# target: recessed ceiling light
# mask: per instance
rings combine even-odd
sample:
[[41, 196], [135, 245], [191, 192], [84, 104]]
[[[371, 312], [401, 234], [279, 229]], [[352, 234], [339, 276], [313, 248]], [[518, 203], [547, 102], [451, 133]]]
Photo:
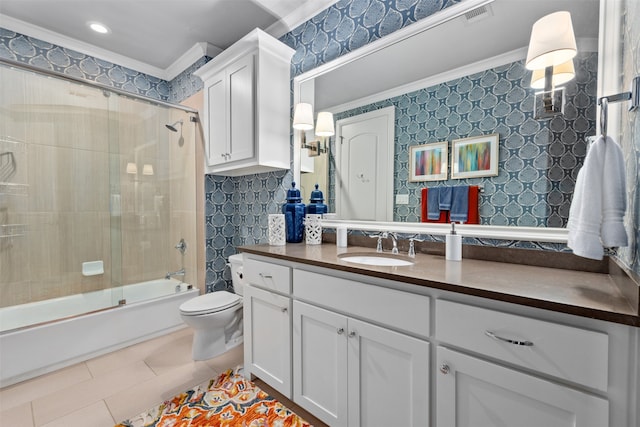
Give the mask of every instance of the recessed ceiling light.
[[105, 25], [98, 22], [92, 21], [94, 22], [88, 22], [89, 27], [94, 31], [97, 32], [101, 34], [107, 34], [111, 32], [111, 30], [106, 26]]

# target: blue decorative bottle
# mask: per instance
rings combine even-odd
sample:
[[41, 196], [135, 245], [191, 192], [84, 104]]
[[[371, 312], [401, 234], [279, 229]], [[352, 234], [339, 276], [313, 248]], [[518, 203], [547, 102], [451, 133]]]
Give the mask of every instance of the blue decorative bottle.
[[286, 241], [289, 243], [300, 243], [303, 239], [305, 208], [305, 204], [301, 202], [301, 198], [300, 191], [295, 188], [295, 182], [292, 182], [292, 188], [287, 191], [287, 202], [283, 206], [282, 211], [285, 216], [286, 232]]
[[327, 205], [323, 203], [324, 200], [322, 191], [319, 190], [319, 185], [315, 183], [315, 190], [311, 192], [310, 203], [307, 207], [307, 214], [326, 214], [328, 209]]

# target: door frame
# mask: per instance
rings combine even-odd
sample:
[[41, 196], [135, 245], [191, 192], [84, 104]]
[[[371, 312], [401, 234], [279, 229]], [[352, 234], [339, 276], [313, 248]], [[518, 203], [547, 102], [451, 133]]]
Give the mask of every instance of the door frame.
[[[378, 196], [384, 198], [386, 209], [385, 213], [386, 217], [385, 221], [393, 221], [394, 203], [394, 166], [395, 144], [395, 105], [383, 108], [336, 121], [335, 144], [336, 148], [334, 153], [336, 169], [334, 176], [341, 170], [341, 151], [340, 146], [342, 143], [342, 127], [363, 121], [385, 116], [390, 126], [387, 127], [387, 138], [390, 143], [387, 146], [386, 154], [387, 160], [387, 173], [385, 178], [388, 191], [379, 193]], [[339, 182], [335, 179], [335, 197], [336, 213], [339, 219], [341, 219], [341, 201], [342, 187]]]

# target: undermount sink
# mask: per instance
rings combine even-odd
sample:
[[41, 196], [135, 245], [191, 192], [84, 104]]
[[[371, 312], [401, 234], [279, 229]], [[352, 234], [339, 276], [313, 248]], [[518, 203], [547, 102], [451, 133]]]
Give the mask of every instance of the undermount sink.
[[344, 261], [360, 264], [375, 266], [409, 266], [414, 264], [414, 261], [406, 257], [384, 253], [347, 253], [338, 255], [338, 258]]

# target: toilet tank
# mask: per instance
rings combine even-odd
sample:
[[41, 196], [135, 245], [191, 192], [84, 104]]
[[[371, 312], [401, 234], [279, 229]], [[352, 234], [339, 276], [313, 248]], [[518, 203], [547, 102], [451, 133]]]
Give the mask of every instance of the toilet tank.
[[243, 258], [242, 254], [237, 254], [229, 256], [229, 261], [231, 272], [232, 278], [232, 282], [235, 293], [242, 296], [244, 292], [244, 286], [246, 282], [244, 278], [243, 271]]

